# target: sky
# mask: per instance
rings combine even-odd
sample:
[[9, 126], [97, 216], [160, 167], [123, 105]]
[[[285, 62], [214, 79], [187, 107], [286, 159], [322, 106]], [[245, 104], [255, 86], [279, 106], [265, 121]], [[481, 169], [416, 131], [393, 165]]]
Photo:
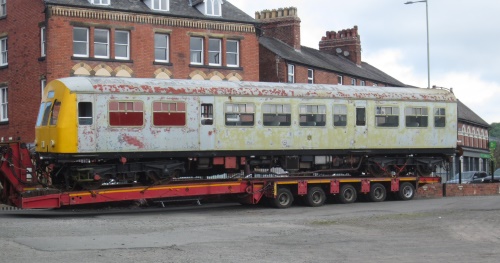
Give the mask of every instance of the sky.
[[[321, 38], [328, 31], [337, 31], [358, 26], [362, 49], [362, 61], [374, 66], [406, 84], [421, 87], [428, 87], [426, 7], [426, 3], [403, 4], [409, 0], [229, 0], [232, 4], [255, 18], [255, 11], [270, 10], [285, 7], [296, 7], [301, 23], [301, 45], [317, 49]], [[451, 88], [457, 98], [489, 124], [495, 122], [500, 123], [500, 24], [500, 1], [494, 0], [428, 0], [430, 79], [431, 86]]]

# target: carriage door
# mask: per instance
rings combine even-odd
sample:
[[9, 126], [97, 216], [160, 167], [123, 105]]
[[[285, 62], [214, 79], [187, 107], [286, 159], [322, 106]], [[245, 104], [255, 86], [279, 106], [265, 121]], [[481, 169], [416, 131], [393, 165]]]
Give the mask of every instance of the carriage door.
[[89, 94], [82, 94], [78, 96], [77, 102], [78, 134], [78, 148], [79, 152], [92, 152], [96, 151], [96, 124], [94, 106], [95, 103], [94, 96]]
[[204, 151], [209, 150], [213, 150], [215, 146], [215, 142], [214, 109], [214, 97], [206, 97], [202, 96], [204, 97], [200, 97], [200, 108], [199, 115], [200, 113], [199, 126], [199, 136], [200, 136], [199, 140], [200, 150]]
[[356, 101], [355, 104], [355, 134], [354, 138], [350, 139], [354, 142], [353, 144], [354, 148], [367, 148], [368, 143], [367, 138], [368, 138], [367, 115], [367, 108], [366, 101]]

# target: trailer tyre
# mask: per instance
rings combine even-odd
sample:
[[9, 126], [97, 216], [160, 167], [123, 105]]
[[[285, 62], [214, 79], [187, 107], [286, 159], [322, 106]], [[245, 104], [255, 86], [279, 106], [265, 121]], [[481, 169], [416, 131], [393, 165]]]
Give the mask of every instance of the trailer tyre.
[[311, 187], [308, 191], [305, 201], [307, 205], [313, 207], [323, 206], [326, 200], [326, 195], [324, 191], [321, 187]]
[[387, 195], [386, 190], [386, 189], [383, 185], [379, 183], [376, 183], [371, 185], [370, 190], [369, 197], [371, 201], [376, 202], [381, 202], [385, 200]]
[[415, 188], [412, 183], [407, 182], [405, 182], [401, 184], [399, 189], [398, 196], [400, 200], [404, 200], [405, 201], [413, 199], [413, 198], [415, 195]]
[[276, 198], [272, 199], [272, 205], [276, 208], [287, 208], [291, 206], [293, 202], [293, 196], [290, 190], [286, 188], [279, 188], [277, 192]]
[[350, 184], [346, 184], [341, 187], [339, 195], [337, 197], [338, 201], [343, 204], [353, 203], [356, 201], [357, 197], [357, 192], [355, 188], [351, 185]]

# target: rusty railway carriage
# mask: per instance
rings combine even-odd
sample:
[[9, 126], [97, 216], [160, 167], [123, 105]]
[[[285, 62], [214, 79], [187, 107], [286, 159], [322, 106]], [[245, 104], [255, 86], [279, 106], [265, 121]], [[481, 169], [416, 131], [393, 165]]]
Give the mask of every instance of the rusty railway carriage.
[[13, 142], [0, 145], [0, 197], [2, 201], [24, 208], [54, 208], [73, 205], [130, 200], [167, 200], [218, 195], [231, 196], [243, 203], [254, 204], [267, 197], [275, 207], [289, 207], [295, 198], [302, 198], [307, 205], [320, 206], [330, 194], [343, 203], [355, 202], [357, 195], [367, 195], [371, 201], [383, 201], [390, 192], [404, 200], [412, 199], [419, 185], [440, 181], [432, 173], [437, 166], [446, 166], [456, 149], [457, 127], [456, 99], [451, 92], [439, 89], [398, 88], [244, 82], [218, 82], [208, 81], [73, 77], [54, 80], [47, 85], [37, 119], [35, 149], [33, 154], [24, 143]]

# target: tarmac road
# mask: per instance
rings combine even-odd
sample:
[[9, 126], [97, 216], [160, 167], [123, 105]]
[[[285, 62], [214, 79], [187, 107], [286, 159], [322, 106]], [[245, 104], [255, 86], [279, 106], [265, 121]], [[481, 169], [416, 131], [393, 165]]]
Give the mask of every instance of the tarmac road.
[[210, 204], [199, 206], [173, 207], [151, 212], [134, 212], [85, 216], [25, 216], [0, 214], [0, 262], [73, 262], [241, 262], [500, 262], [500, 196], [462, 197], [374, 203], [364, 202], [346, 205], [330, 204], [315, 208], [296, 206], [283, 210], [264, 207], [247, 207], [236, 204]]

